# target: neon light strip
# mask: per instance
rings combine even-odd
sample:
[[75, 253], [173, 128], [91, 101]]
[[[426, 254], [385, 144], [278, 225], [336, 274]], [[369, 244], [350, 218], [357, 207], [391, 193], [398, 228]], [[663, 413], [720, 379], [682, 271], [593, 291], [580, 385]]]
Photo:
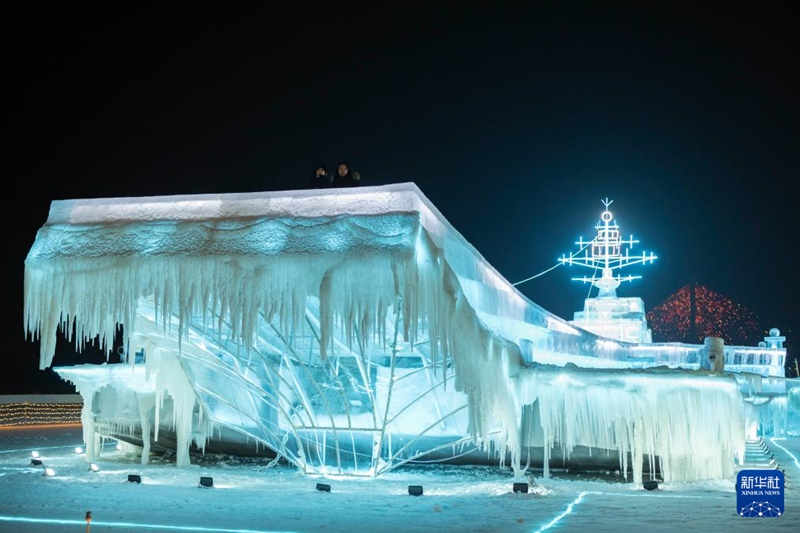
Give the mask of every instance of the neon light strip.
[[782, 450], [791, 457], [794, 462], [795, 466], [799, 469], [800, 469], [800, 460], [787, 449], [784, 447], [777, 444], [776, 440], [786, 440], [782, 438], [780, 439], [772, 438], [771, 437], [770, 442]]
[[[532, 533], [541, 533], [548, 530], [556, 525], [562, 519], [571, 514], [575, 506], [582, 502], [588, 494], [611, 496], [636, 497], [642, 498], [642, 495], [637, 493], [620, 493], [593, 491], [583, 491], [570, 503], [569, 503], [564, 511], [555, 517], [549, 522]], [[719, 499], [728, 500], [730, 496], [718, 496], [698, 495], [694, 496], [690, 495], [667, 495], [661, 494], [658, 498], [669, 498], [692, 499], [704, 500], [713, 499]]]
[[575, 506], [581, 502], [587, 494], [603, 494], [600, 492], [591, 492], [586, 491], [579, 493], [576, 499], [572, 501], [562, 513], [558, 515], [554, 518], [548, 523], [537, 530], [533, 533], [541, 533], [549, 529], [554, 526], [563, 518], [570, 514]]
[[[138, 528], [177, 531], [189, 531], [215, 533], [300, 533], [295, 531], [262, 530], [213, 528], [167, 525], [117, 522], [111, 522], [93, 521], [91, 525], [106, 527]], [[56, 525], [66, 525], [75, 526], [84, 524], [84, 520], [35, 519], [31, 518], [4, 516], [0, 515], [0, 522], [10, 522], [33, 523]]]

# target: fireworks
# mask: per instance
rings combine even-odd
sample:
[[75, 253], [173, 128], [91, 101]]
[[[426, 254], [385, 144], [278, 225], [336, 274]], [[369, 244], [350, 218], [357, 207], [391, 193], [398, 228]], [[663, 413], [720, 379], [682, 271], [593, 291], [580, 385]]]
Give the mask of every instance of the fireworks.
[[701, 284], [693, 284], [682, 287], [662, 304], [647, 312], [647, 320], [652, 332], [654, 342], [680, 342], [692, 344], [702, 344], [705, 337], [721, 337], [727, 345], [754, 346], [764, 339], [768, 329], [754, 312], [722, 295], [711, 290]]

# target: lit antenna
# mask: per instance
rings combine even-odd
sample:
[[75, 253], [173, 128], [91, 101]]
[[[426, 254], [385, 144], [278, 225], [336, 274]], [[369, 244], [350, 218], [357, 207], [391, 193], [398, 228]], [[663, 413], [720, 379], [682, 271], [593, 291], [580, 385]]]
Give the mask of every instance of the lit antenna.
[[609, 208], [613, 201], [607, 198], [601, 201], [605, 207], [600, 220], [596, 225], [597, 234], [595, 238], [590, 241], [585, 241], [581, 238], [576, 243], [579, 247], [578, 256], [571, 253], [567, 256], [563, 255], [559, 260], [561, 264], [584, 266], [602, 272], [601, 277], [594, 276], [590, 277], [572, 278], [572, 280], [587, 283], [591, 283], [599, 289], [598, 297], [616, 297], [616, 289], [622, 282], [640, 278], [642, 276], [627, 276], [615, 275], [614, 271], [633, 265], [651, 263], [657, 258], [653, 253], [634, 256], [629, 254], [633, 244], [640, 243], [632, 237], [623, 240], [620, 235], [619, 228]]

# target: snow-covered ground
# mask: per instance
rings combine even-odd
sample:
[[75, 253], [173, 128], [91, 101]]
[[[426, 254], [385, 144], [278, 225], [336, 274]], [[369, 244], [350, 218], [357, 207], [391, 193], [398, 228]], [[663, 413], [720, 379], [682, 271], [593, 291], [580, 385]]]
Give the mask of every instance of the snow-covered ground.
[[[689, 484], [663, 484], [651, 492], [633, 484], [576, 473], [557, 473], [552, 479], [541, 479], [536, 471], [529, 493], [513, 493], [514, 474], [501, 467], [431, 467], [402, 469], [374, 479], [321, 478], [305, 476], [292, 467], [230, 458], [196, 459], [189, 468], [177, 469], [172, 461], [155, 457], [144, 467], [137, 456], [108, 442], [93, 473], [84, 457], [74, 452], [83, 443], [81, 426], [52, 426], [44, 428], [0, 428], [0, 532], [31, 533], [73, 532], [174, 531], [263, 533], [270, 532], [357, 532], [366, 531], [413, 532], [579, 532], [626, 531], [783, 532], [800, 530], [800, 495], [797, 485], [800, 474], [800, 438], [767, 440], [770, 451], [786, 474], [785, 514], [778, 518], [742, 518], [736, 512], [735, 479]], [[31, 466], [31, 451], [39, 451], [43, 466]], [[409, 496], [409, 485], [422, 485], [422, 497]], [[214, 488], [199, 488], [200, 477], [212, 477]], [[129, 474], [141, 475], [142, 484], [128, 483]], [[318, 483], [329, 485], [330, 492], [315, 490]], [[55, 470], [53, 478], [43, 475], [45, 466]], [[92, 512], [92, 522], [85, 522], [87, 510]]]

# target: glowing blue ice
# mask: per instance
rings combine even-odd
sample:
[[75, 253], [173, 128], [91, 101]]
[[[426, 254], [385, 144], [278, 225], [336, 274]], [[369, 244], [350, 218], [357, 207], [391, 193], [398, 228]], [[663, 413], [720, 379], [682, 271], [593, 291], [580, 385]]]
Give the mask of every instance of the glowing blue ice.
[[52, 365], [58, 328], [75, 321], [78, 346], [99, 334], [109, 351], [118, 324], [122, 324], [131, 364], [82, 366], [55, 369], [84, 395], [83, 419], [87, 460], [93, 460], [98, 435], [110, 435], [144, 444], [143, 462], [152, 443], [175, 447], [179, 466], [189, 464], [189, 448], [280, 454], [306, 472], [377, 475], [410, 461], [509, 462], [518, 475], [531, 463], [550, 467], [577, 463], [617, 469], [637, 481], [657, 473], [666, 480], [690, 480], [730, 476], [743, 451], [747, 432], [760, 415], [741, 390], [752, 385], [752, 398], [761, 397], [762, 382], [750, 377], [699, 370], [702, 346], [626, 342], [599, 336], [542, 309], [510, 284], [459, 234], [412, 183], [337, 190], [55, 201], [25, 263], [25, 331], [41, 336], [40, 367]]

